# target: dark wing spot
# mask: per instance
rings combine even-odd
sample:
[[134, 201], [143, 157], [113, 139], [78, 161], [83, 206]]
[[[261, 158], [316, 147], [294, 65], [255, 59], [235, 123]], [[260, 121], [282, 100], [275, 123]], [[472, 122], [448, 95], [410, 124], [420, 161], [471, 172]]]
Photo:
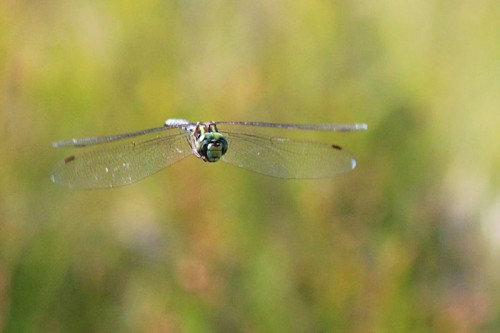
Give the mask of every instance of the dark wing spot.
[[343, 148], [337, 145], [333, 144], [332, 145], [331, 144], [332, 148], [339, 150], [343, 150], [341, 149]]
[[64, 163], [66, 164], [75, 160], [77, 158], [73, 155], [71, 156], [70, 156], [64, 159]]

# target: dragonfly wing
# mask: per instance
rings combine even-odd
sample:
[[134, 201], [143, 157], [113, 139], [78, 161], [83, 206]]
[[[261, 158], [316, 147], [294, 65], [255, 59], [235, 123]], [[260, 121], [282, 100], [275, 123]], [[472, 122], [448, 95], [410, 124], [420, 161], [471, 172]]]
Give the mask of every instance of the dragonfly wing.
[[256, 127], [288, 129], [302, 130], [325, 131], [347, 132], [350, 131], [360, 131], [367, 130], [367, 124], [334, 124], [330, 123], [316, 124], [285, 124], [279, 123], [257, 122], [248, 121], [230, 122], [226, 122], [218, 121], [216, 125], [245, 126], [252, 126]]
[[240, 133], [223, 132], [228, 142], [228, 152], [221, 158], [225, 162], [263, 174], [280, 178], [328, 178], [340, 173], [349, 171], [355, 168], [356, 162], [352, 155], [337, 145], [304, 140], [274, 137], [266, 137]]
[[87, 151], [69, 157], [56, 164], [51, 176], [53, 182], [71, 188], [106, 188], [126, 185], [137, 181], [155, 173], [164, 168], [190, 155], [192, 151], [187, 139], [188, 133], [184, 132], [166, 136], [158, 136], [149, 140], [121, 143], [100, 149]]

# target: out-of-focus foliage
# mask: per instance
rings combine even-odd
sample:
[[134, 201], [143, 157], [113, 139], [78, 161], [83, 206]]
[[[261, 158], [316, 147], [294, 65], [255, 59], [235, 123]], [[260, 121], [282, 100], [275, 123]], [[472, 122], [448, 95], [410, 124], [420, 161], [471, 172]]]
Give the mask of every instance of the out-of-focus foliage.
[[[435, 1], [158, 1], [4, 1], [0, 2], [0, 207], [0, 327], [6, 332], [460, 332], [500, 331], [500, 113], [500, 2], [491, 0]], [[53, 164], [72, 152], [53, 149], [50, 142], [60, 139], [118, 133], [159, 126], [169, 117], [197, 120], [247, 120], [304, 123], [335, 122], [368, 122], [366, 133], [320, 134], [315, 139], [339, 143], [356, 154], [359, 166], [353, 173], [319, 181], [285, 181], [262, 176], [221, 163], [208, 165], [192, 157], [135, 185], [111, 190], [72, 191], [53, 185], [48, 178]]]

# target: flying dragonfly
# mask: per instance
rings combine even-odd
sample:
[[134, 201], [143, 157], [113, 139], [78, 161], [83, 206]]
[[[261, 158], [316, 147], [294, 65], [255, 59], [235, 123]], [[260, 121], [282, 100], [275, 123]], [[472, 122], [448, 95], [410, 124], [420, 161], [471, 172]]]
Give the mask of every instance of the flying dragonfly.
[[168, 119], [163, 126], [135, 132], [107, 136], [73, 139], [54, 142], [53, 146], [59, 148], [76, 148], [100, 146], [68, 157], [58, 162], [52, 171], [51, 179], [54, 183], [71, 188], [81, 189], [110, 188], [131, 184], [151, 175], [192, 154], [205, 162], [216, 162], [220, 160], [258, 173], [279, 178], [298, 179], [328, 178], [355, 168], [356, 162], [352, 154], [335, 144], [257, 134], [255, 128], [343, 132], [367, 130], [367, 124], [289, 124], [258, 122], [192, 122], [182, 119]]

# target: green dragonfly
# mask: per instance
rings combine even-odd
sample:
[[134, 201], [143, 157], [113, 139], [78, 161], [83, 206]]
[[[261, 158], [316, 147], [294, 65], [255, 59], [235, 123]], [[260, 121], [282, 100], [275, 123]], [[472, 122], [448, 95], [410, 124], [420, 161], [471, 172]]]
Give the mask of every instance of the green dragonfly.
[[349, 152], [334, 144], [272, 136], [264, 136], [250, 130], [255, 127], [292, 130], [335, 131], [341, 132], [367, 130], [367, 124], [288, 124], [257, 122], [191, 122], [181, 119], [168, 119], [162, 127], [122, 134], [99, 137], [73, 139], [55, 142], [53, 146], [58, 148], [79, 147], [102, 145], [102, 147], [72, 155], [57, 163], [53, 170], [51, 178], [54, 183], [71, 188], [87, 189], [116, 187], [131, 184], [151, 175], [192, 154], [206, 162], [216, 162], [220, 160], [256, 172], [274, 177], [294, 179], [301, 178], [326, 178], [355, 169], [356, 161]]

